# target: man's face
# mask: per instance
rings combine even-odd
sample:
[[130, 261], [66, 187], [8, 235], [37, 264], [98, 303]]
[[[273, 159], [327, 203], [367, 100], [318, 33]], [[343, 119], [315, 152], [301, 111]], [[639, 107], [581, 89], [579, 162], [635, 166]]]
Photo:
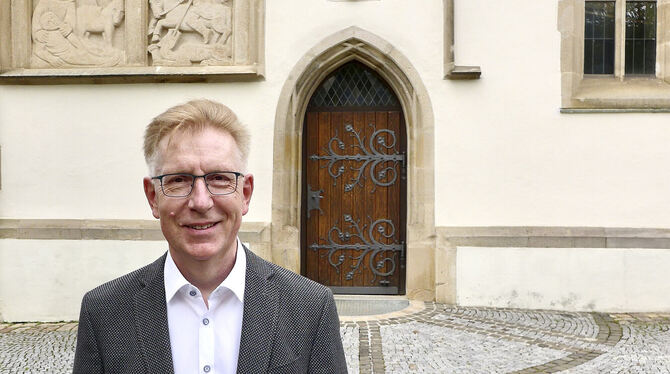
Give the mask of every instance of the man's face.
[[[253, 189], [253, 176], [249, 174], [238, 178], [237, 190], [232, 194], [216, 196], [209, 193], [202, 178], [197, 178], [190, 195], [186, 197], [168, 197], [163, 194], [158, 181], [144, 178], [144, 189], [154, 216], [160, 219], [161, 229], [169, 244], [171, 254], [177, 264], [193, 261], [220, 260], [230, 253], [235, 253], [237, 234], [241, 224], [242, 216], [247, 213]], [[159, 144], [159, 156], [158, 174], [179, 173], [187, 173], [199, 175], [217, 171], [242, 171], [238, 148], [232, 136], [226, 132], [207, 126], [204, 130], [191, 133], [180, 133], [165, 137]]]

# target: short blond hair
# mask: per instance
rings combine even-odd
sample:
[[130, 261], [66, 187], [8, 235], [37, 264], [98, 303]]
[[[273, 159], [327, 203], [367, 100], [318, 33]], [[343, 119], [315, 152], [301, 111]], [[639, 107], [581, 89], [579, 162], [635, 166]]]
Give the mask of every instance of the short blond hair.
[[223, 104], [207, 99], [198, 99], [172, 107], [155, 117], [147, 127], [144, 136], [144, 155], [151, 174], [155, 174], [157, 170], [157, 164], [160, 159], [159, 144], [162, 139], [173, 134], [178, 131], [195, 132], [210, 127], [224, 131], [231, 135], [235, 141], [240, 153], [241, 166], [246, 169], [249, 151], [250, 135], [248, 129], [238, 119], [234, 112]]

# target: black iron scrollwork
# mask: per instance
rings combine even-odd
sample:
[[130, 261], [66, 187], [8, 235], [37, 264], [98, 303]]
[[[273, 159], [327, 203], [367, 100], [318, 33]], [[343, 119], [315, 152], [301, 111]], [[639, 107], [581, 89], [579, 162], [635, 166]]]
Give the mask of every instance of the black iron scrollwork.
[[[354, 220], [351, 215], [346, 214], [342, 217], [350, 230], [342, 229], [336, 225], [329, 229], [327, 240], [322, 238], [318, 241], [326, 244], [313, 243], [308, 247], [315, 251], [324, 250], [322, 257], [327, 256], [329, 264], [336, 269], [337, 273], [340, 274], [340, 268], [346, 259], [344, 254], [338, 252], [348, 249], [360, 252], [359, 256], [349, 256], [353, 260], [352, 269], [345, 274], [346, 280], [352, 280], [356, 272], [362, 273], [361, 265], [365, 257], [369, 255], [369, 267], [374, 276], [370, 283], [375, 283], [377, 276], [384, 277], [394, 274], [396, 267], [396, 254], [400, 253], [402, 258], [405, 246], [403, 242], [399, 243], [383, 244], [378, 240], [393, 238], [396, 229], [391, 220], [381, 219], [374, 221], [369, 217], [370, 223], [366, 237], [365, 233], [367, 225], [360, 226], [360, 220]], [[386, 271], [382, 270], [386, 264], [390, 264], [390, 270]], [[391, 252], [391, 256], [381, 256], [377, 259], [379, 255], [385, 255]], [[354, 239], [358, 243], [349, 243]]]
[[[345, 143], [338, 136], [337, 131], [334, 137], [329, 140], [324, 150], [328, 155], [310, 155], [310, 160], [329, 160], [327, 167], [330, 175], [334, 180], [332, 185], [336, 185], [336, 181], [345, 171], [344, 161], [364, 162], [360, 167], [351, 167], [351, 170], [357, 171], [356, 177], [350, 179], [349, 183], [345, 184], [345, 191], [351, 191], [356, 185], [363, 187], [361, 180], [364, 170], [369, 167], [369, 175], [374, 184], [371, 193], [375, 191], [377, 186], [385, 187], [394, 184], [399, 174], [397, 170], [398, 163], [402, 163], [401, 174], [405, 166], [405, 154], [397, 152], [396, 147], [397, 139], [394, 131], [386, 129], [376, 130], [373, 124], [368, 125], [374, 130], [369, 140], [369, 148], [365, 148], [365, 137], [361, 137], [351, 124], [345, 124], [345, 131], [350, 133], [357, 142], [349, 147], [358, 148], [364, 153], [359, 152], [353, 155], [344, 155], [338, 153], [334, 146], [341, 151], [345, 150]], [[382, 153], [383, 150], [395, 150], [393, 154]], [[393, 166], [387, 166], [385, 162], [393, 162]]]

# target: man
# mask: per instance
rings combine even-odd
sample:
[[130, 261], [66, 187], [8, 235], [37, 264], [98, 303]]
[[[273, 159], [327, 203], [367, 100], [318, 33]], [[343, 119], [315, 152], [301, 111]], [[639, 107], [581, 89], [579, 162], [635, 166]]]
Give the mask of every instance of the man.
[[144, 190], [154, 217], [158, 218], [169, 248], [166, 254], [151, 264], [96, 288], [85, 295], [82, 302], [74, 367], [74, 373], [266, 373], [346, 373], [346, 364], [339, 332], [339, 323], [332, 294], [327, 288], [261, 259], [245, 248], [237, 237], [243, 215], [247, 213], [254, 186], [253, 174], [245, 172], [250, 141], [247, 129], [239, 123], [234, 113], [221, 104], [205, 100], [197, 100], [171, 108], [154, 119], [146, 129], [144, 146], [145, 156], [152, 177], [144, 177]]

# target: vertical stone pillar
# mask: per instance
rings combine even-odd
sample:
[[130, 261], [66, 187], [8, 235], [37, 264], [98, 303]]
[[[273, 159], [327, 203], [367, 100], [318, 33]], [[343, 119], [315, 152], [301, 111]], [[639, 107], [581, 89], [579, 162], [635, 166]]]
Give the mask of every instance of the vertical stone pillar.
[[0, 72], [8, 69], [11, 65], [11, 31], [10, 12], [11, 10], [9, 1], [0, 1]]
[[247, 64], [251, 62], [249, 57], [249, 25], [251, 13], [250, 5], [250, 1], [246, 0], [234, 0], [233, 25], [233, 58], [234, 64]]
[[11, 27], [11, 36], [12, 66], [16, 68], [27, 68], [30, 66], [31, 46], [31, 31], [32, 1], [28, 0], [11, 0]]
[[147, 44], [148, 44], [147, 34], [148, 20], [148, 1], [144, 0], [125, 0], [125, 29], [124, 36], [125, 40], [126, 64], [130, 66], [144, 66], [148, 64]]
[[572, 98], [579, 85], [582, 78], [583, 71], [584, 25], [584, 0], [560, 0], [558, 4], [558, 30], [561, 34], [561, 53], [562, 107], [569, 107], [572, 103]]
[[[615, 41], [614, 76], [618, 78], [622, 81], [625, 75], [625, 62], [624, 58], [625, 54], [625, 39], [626, 3], [625, 1], [617, 1], [615, 11]], [[582, 44], [583, 42], [583, 35], [582, 37]], [[585, 20], [581, 23], [584, 24]]]
[[257, 41], [258, 42], [249, 44], [250, 56], [250, 61], [255, 61], [258, 65], [260, 74], [264, 74], [264, 53], [265, 49], [263, 36], [265, 33], [265, 1], [255, 1], [252, 7], [252, 14], [250, 18], [251, 26], [250, 31], [251, 29], [250, 40], [253, 41]]
[[454, 47], [454, 0], [444, 0], [444, 76], [448, 75], [455, 68]]
[[436, 240], [435, 263], [435, 300], [440, 303], [453, 304], [457, 304], [457, 290], [456, 285], [457, 273], [456, 275], [457, 268], [456, 264], [457, 256], [457, 248], [449, 240], [445, 232], [438, 234]]
[[670, 83], [670, 59], [670, 0], [659, 0], [657, 4], [657, 65], [658, 69], [657, 74], [658, 78]]

